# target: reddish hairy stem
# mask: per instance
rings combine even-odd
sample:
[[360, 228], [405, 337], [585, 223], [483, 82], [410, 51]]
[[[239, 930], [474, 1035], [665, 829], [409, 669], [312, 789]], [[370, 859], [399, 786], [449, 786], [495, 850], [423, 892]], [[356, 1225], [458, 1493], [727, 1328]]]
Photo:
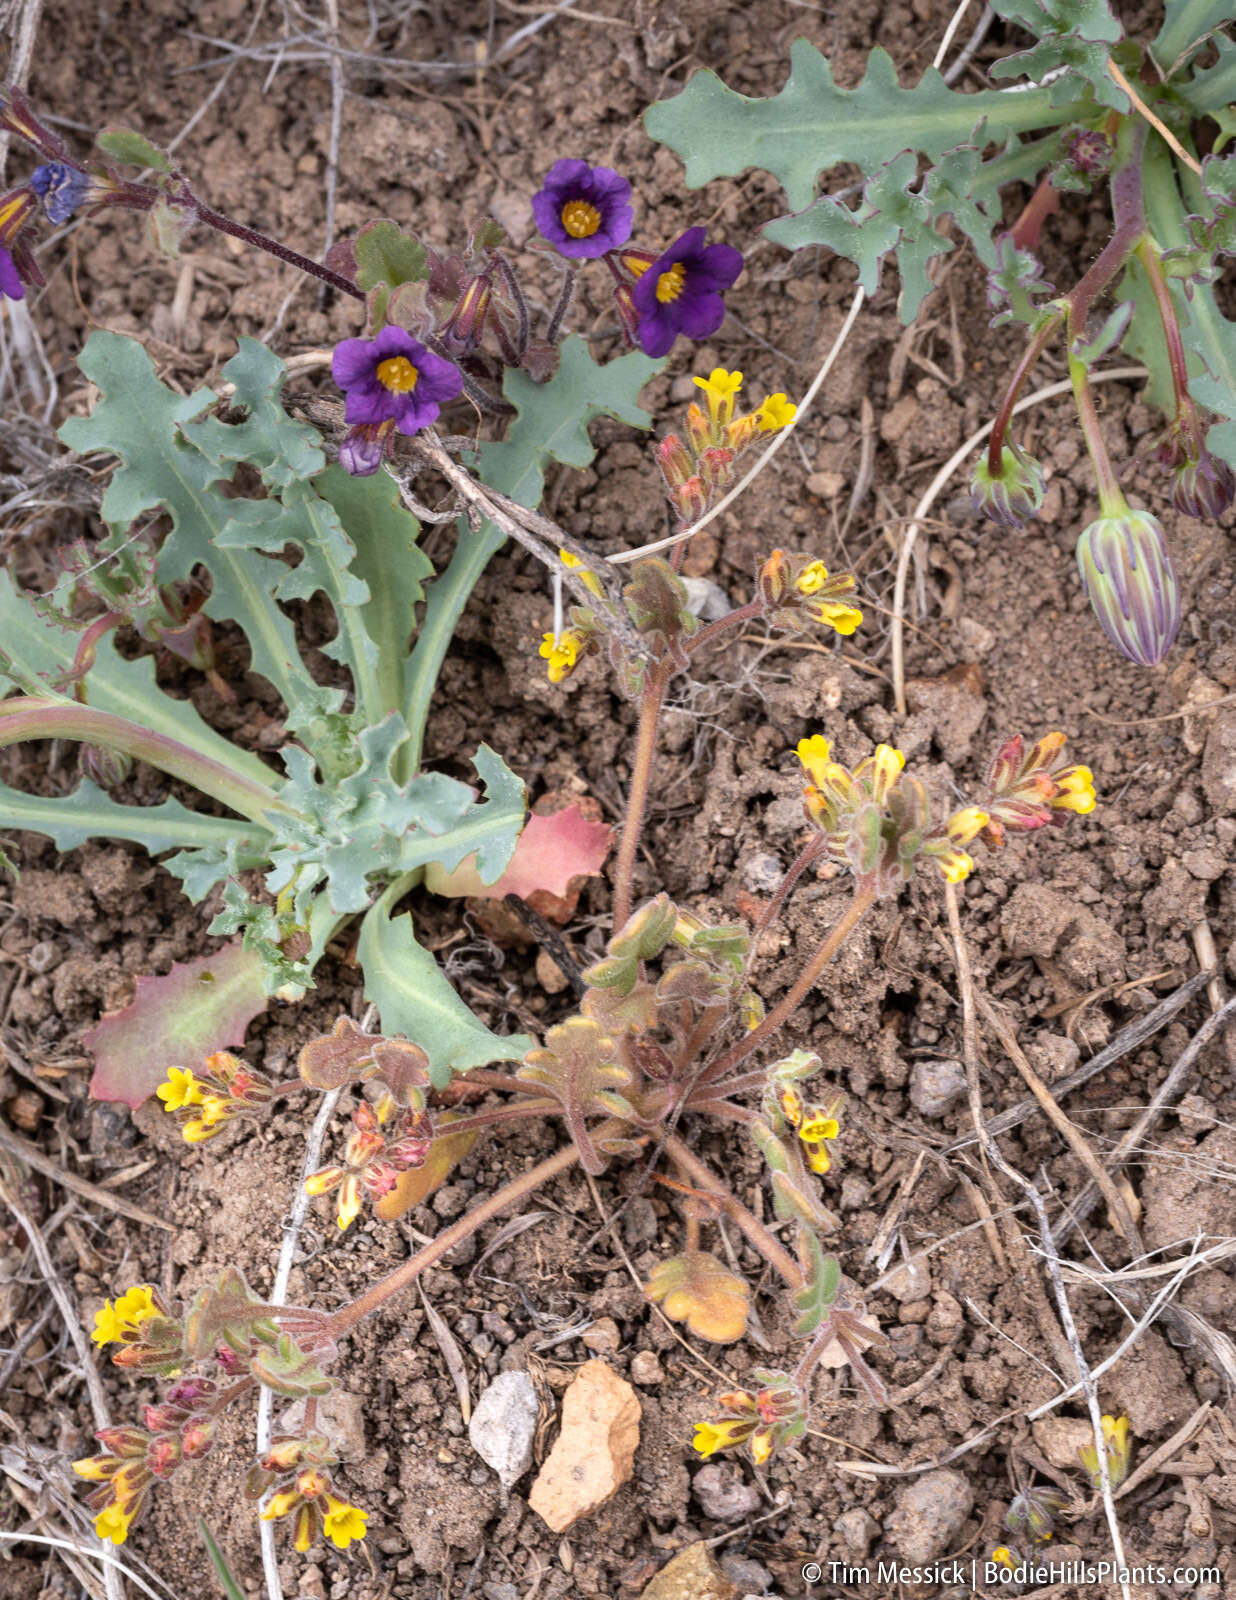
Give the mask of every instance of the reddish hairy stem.
[[[692, 654], [732, 627], [740, 625], [761, 615], [763, 608], [763, 601], [755, 600], [710, 623], [692, 635], [685, 645], [688, 654]], [[675, 550], [685, 549], [685, 545], [678, 545]]]
[[1003, 393], [993, 426], [988, 447], [988, 471], [994, 477], [1002, 476], [1002, 454], [1008, 426], [1021, 391], [1032, 369], [1058, 330], [1065, 317], [1065, 312], [1061, 310], [1044, 323], [1023, 352]]
[[791, 1289], [800, 1289], [805, 1280], [800, 1267], [775, 1237], [677, 1136], [671, 1133], [666, 1135], [664, 1142], [665, 1152], [696, 1186], [716, 1199], [724, 1212], [735, 1224], [748, 1240], [779, 1274]]
[[558, 1100], [543, 1098], [492, 1108], [442, 1125], [440, 1131], [444, 1136], [452, 1138], [461, 1133], [536, 1116], [549, 1117], [562, 1115], [563, 1108]]
[[649, 668], [642, 699], [636, 749], [627, 808], [614, 875], [613, 929], [616, 934], [630, 918], [634, 866], [644, 816], [650, 777], [655, 757], [656, 734], [671, 670], [668, 662], [657, 662]]
[[437, 1093], [443, 1098], [459, 1099], [471, 1091], [491, 1091], [540, 1095], [543, 1087], [513, 1075], [476, 1070], [459, 1077]]
[[876, 900], [876, 890], [860, 882], [846, 911], [825, 937], [794, 984], [758, 1026], [704, 1068], [698, 1082], [710, 1085], [744, 1060], [765, 1041], [778, 1031], [806, 997], [824, 969]]
[[[332, 1338], [338, 1340], [393, 1297], [412, 1284], [423, 1271], [432, 1266], [460, 1242], [544, 1184], [577, 1163], [580, 1155], [572, 1144], [489, 1195], [391, 1273], [327, 1319], [326, 1326]], [[614, 1129], [620, 1125], [611, 1123], [602, 1126]]]
[[825, 851], [826, 841], [822, 834], [814, 832], [809, 842], [790, 865], [752, 932], [747, 964], [748, 971], [755, 957], [758, 940], [778, 916], [789, 894], [803, 873]]
[[1136, 247], [1136, 253], [1152, 289], [1164, 334], [1178, 416], [1187, 432], [1194, 451], [1200, 454], [1204, 440], [1197, 408], [1190, 393], [1187, 366], [1176, 309], [1161, 264], [1158, 250], [1149, 235], [1144, 235]]

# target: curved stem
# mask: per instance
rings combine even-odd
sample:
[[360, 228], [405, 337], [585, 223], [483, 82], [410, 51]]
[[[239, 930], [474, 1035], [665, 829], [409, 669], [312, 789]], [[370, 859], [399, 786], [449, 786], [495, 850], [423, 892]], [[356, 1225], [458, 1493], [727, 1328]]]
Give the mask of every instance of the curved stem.
[[[763, 612], [763, 601], [753, 600], [745, 605], [708, 624], [691, 636], [684, 644], [688, 654], [692, 654], [731, 628], [758, 617]], [[684, 548], [680, 545], [675, 547], [674, 555], [677, 555]]]
[[617, 934], [630, 918], [634, 865], [644, 816], [650, 777], [654, 761], [657, 729], [671, 670], [669, 662], [657, 662], [649, 668], [642, 699], [635, 755], [627, 808], [614, 875], [613, 930]]
[[297, 815], [273, 790], [182, 743], [144, 728], [117, 715], [72, 702], [23, 696], [0, 702], [0, 747], [29, 740], [63, 738], [97, 745], [127, 754], [182, 780], [264, 827], [268, 812]]
[[825, 852], [826, 842], [824, 834], [813, 832], [811, 838], [785, 872], [777, 888], [752, 931], [746, 968], [748, 972], [755, 958], [759, 939], [777, 918], [788, 896], [804, 871]]
[[537, 1116], [545, 1118], [563, 1115], [563, 1109], [559, 1100], [543, 1098], [533, 1101], [521, 1102], [488, 1109], [460, 1118], [442, 1126], [441, 1131], [445, 1137], [453, 1138], [459, 1134]]
[[1001, 477], [1002, 455], [1008, 426], [1021, 391], [1029, 374], [1065, 319], [1065, 311], [1061, 309], [1044, 322], [1023, 352], [1002, 396], [991, 432], [988, 450], [988, 471], [994, 477]]
[[739, 1201], [719, 1178], [675, 1135], [671, 1133], [664, 1138], [664, 1151], [696, 1186], [715, 1198], [724, 1212], [792, 1289], [800, 1289], [805, 1281], [801, 1268], [770, 1231]]
[[577, 1163], [580, 1156], [573, 1144], [563, 1149], [489, 1195], [386, 1277], [330, 1317], [327, 1324], [331, 1337], [337, 1340], [415, 1281], [424, 1270], [433, 1265], [465, 1238], [559, 1174]]
[[878, 898], [874, 889], [860, 881], [847, 910], [825, 937], [793, 985], [759, 1025], [706, 1067], [697, 1082], [709, 1085], [743, 1061], [764, 1042], [778, 1031], [803, 1001], [829, 962]]
[[1138, 243], [1135, 250], [1153, 292], [1164, 335], [1177, 411], [1177, 420], [1186, 434], [1194, 454], [1200, 454], [1204, 443], [1204, 435], [1196, 405], [1190, 394], [1187, 364], [1176, 307], [1161, 264], [1160, 253], [1154, 241], [1147, 232]]

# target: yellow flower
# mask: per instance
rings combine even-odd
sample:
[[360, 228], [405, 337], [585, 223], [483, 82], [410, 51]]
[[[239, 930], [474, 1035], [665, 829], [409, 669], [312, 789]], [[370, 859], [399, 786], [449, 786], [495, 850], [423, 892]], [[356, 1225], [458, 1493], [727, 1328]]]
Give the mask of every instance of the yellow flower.
[[712, 370], [707, 380], [697, 377], [693, 379], [694, 384], [705, 392], [708, 401], [709, 413], [715, 427], [721, 428], [728, 424], [733, 414], [734, 398], [743, 383], [743, 373], [735, 371], [731, 373], [719, 367]]
[[545, 633], [538, 653], [548, 661], [548, 678], [551, 683], [560, 683], [569, 675], [576, 665], [582, 645], [585, 641], [584, 637], [578, 630], [569, 629], [558, 638], [552, 633]]
[[1048, 803], [1055, 809], [1064, 809], [1083, 814], [1093, 811], [1097, 803], [1090, 768], [1078, 766], [1052, 775], [1057, 791]]
[[343, 1181], [339, 1191], [337, 1206], [337, 1223], [341, 1231], [346, 1230], [356, 1218], [361, 1209], [360, 1183], [354, 1174], [349, 1174]]
[[829, 1153], [822, 1144], [811, 1144], [804, 1141], [807, 1152], [807, 1159], [810, 1170], [817, 1175], [824, 1175], [831, 1170], [832, 1163]]
[[809, 614], [818, 622], [833, 629], [838, 635], [851, 636], [862, 623], [863, 613], [858, 608], [841, 602], [830, 600], [821, 600], [806, 608]]
[[829, 740], [822, 735], [817, 734], [800, 740], [796, 748], [797, 757], [814, 784], [823, 785], [827, 780], [829, 770], [834, 764], [831, 759], [831, 745]]
[[1128, 1454], [1128, 1433], [1129, 1425], [1127, 1415], [1116, 1419], [1109, 1415], [1102, 1415], [1101, 1424], [1104, 1437], [1110, 1451]]
[[789, 425], [794, 419], [797, 413], [797, 407], [789, 401], [785, 393], [777, 393], [769, 397], [764, 401], [757, 414], [760, 432], [777, 431]]
[[962, 882], [972, 873], [975, 864], [973, 858], [961, 849], [953, 849], [946, 852], [938, 852], [934, 857], [937, 865], [948, 882], [955, 884]]
[[300, 1554], [308, 1551], [316, 1539], [317, 1527], [316, 1508], [309, 1504], [302, 1504], [297, 1510], [294, 1523], [294, 1547]]
[[281, 1519], [290, 1513], [301, 1501], [301, 1497], [296, 1489], [285, 1489], [274, 1494], [260, 1514], [260, 1519], [268, 1521]]
[[967, 845], [979, 834], [989, 821], [989, 815], [977, 807], [969, 807], [955, 813], [949, 818], [945, 828], [951, 842], [959, 847]]
[[90, 1481], [105, 1481], [113, 1477], [118, 1467], [117, 1458], [105, 1454], [75, 1460], [71, 1463], [72, 1469], [76, 1474]]
[[201, 1104], [205, 1091], [191, 1070], [173, 1067], [169, 1071], [167, 1081], [157, 1086], [156, 1095], [163, 1103], [166, 1111], [173, 1112], [187, 1106]]
[[781, 1090], [780, 1097], [781, 1108], [788, 1121], [796, 1128], [800, 1125], [802, 1119], [803, 1107], [801, 1096], [793, 1086], [787, 1085]]
[[324, 1530], [327, 1537], [340, 1549], [345, 1549], [354, 1541], [362, 1540], [366, 1537], [368, 1513], [358, 1507], [346, 1503], [330, 1495], [326, 1495], [327, 1508], [324, 1518]]
[[127, 1538], [129, 1528], [137, 1510], [136, 1506], [127, 1507], [120, 1503], [113, 1503], [99, 1512], [95, 1519], [95, 1531], [98, 1538], [112, 1543], [117, 1546], [124, 1543]]
[[818, 1143], [823, 1140], [834, 1140], [839, 1136], [840, 1124], [836, 1119], [817, 1109], [808, 1113], [799, 1127], [799, 1138], [808, 1143]]
[[817, 559], [810, 562], [799, 576], [795, 585], [799, 592], [805, 595], [813, 595], [825, 586], [829, 578], [829, 572], [823, 561]]
[[754, 1462], [757, 1466], [764, 1464], [772, 1454], [774, 1443], [772, 1429], [763, 1429], [753, 1434], [750, 1440], [751, 1451]]
[[572, 553], [564, 549], [560, 549], [558, 553], [563, 565], [572, 570], [578, 570], [585, 585], [594, 595], [602, 596], [604, 591], [600, 580], [594, 572], [584, 566], [583, 562]]
[[113, 1302], [107, 1302], [95, 1315], [95, 1326], [91, 1339], [100, 1346], [138, 1336], [142, 1321], [161, 1315], [153, 1300], [153, 1289], [148, 1286], [134, 1286]]
[[213, 1137], [232, 1116], [237, 1108], [230, 1099], [205, 1091], [199, 1101], [201, 1116], [184, 1124], [181, 1135], [186, 1142], [197, 1143]]
[[320, 1169], [305, 1180], [305, 1192], [312, 1197], [318, 1197], [330, 1193], [344, 1178], [344, 1169], [337, 1165]]
[[992, 1553], [992, 1560], [997, 1563], [1015, 1571], [1017, 1564], [1010, 1549], [1006, 1546], [1002, 1545], [995, 1548]]
[[695, 1425], [693, 1447], [703, 1459], [707, 1459], [716, 1452], [741, 1445], [751, 1433], [751, 1422], [744, 1420], [724, 1420], [719, 1422], [700, 1422]]

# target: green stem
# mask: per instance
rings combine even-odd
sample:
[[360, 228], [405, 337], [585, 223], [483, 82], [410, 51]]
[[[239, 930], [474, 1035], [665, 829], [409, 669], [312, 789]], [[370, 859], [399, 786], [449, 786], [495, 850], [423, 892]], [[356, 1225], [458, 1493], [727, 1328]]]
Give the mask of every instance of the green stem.
[[829, 962], [861, 921], [877, 898], [874, 888], [860, 881], [846, 911], [825, 937], [794, 984], [757, 1027], [748, 1033], [706, 1067], [697, 1082], [701, 1084], [712, 1084], [747, 1058], [762, 1044], [778, 1031], [804, 1000]]
[[[1102, 514], [1106, 516], [1118, 516], [1127, 511], [1128, 507], [1106, 447], [1089, 378], [1088, 365], [1069, 351], [1068, 366], [1073, 388], [1075, 403], [1093, 468]], [[1073, 322], [1070, 317], [1070, 346], [1074, 336]]]
[[98, 745], [127, 754], [182, 780], [264, 827], [270, 811], [298, 815], [269, 788], [184, 744], [148, 730], [117, 715], [72, 702], [20, 697], [0, 702], [0, 747], [28, 740], [62, 738]]
[[657, 662], [648, 669], [641, 706], [636, 748], [626, 813], [614, 875], [613, 928], [615, 934], [624, 927], [630, 916], [634, 867], [644, 816], [650, 777], [654, 761], [657, 729], [671, 670], [669, 662]]

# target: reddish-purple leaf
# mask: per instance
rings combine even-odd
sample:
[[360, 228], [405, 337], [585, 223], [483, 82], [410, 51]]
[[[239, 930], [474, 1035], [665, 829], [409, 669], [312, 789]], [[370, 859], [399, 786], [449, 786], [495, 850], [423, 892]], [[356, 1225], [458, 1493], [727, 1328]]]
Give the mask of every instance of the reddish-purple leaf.
[[208, 1055], [243, 1043], [248, 1023], [267, 1007], [260, 957], [237, 942], [187, 964], [175, 964], [165, 977], [138, 977], [134, 1002], [120, 1011], [108, 1013], [82, 1039], [96, 1061], [89, 1092], [94, 1099], [123, 1102], [136, 1109], [167, 1076], [170, 1066], [199, 1067]]
[[573, 877], [598, 874], [610, 847], [612, 831], [608, 825], [584, 818], [577, 803], [551, 815], [532, 814], [522, 832], [511, 860], [501, 877], [493, 885], [483, 885], [471, 856], [449, 875], [433, 864], [426, 871], [426, 884], [435, 893], [451, 897], [469, 896], [498, 899], [511, 892], [525, 899], [541, 890], [557, 896], [565, 895]]

